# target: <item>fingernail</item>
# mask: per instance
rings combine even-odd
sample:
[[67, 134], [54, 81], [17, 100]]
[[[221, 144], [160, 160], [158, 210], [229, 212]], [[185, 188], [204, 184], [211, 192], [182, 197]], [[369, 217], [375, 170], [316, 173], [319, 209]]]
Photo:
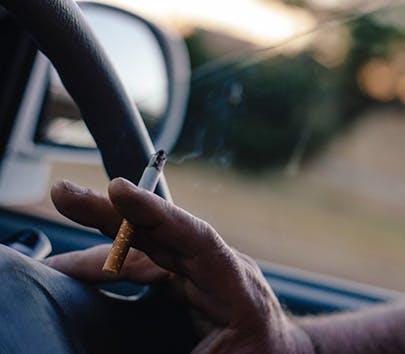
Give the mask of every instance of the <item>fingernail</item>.
[[67, 191], [71, 193], [77, 194], [81, 194], [85, 193], [87, 189], [77, 185], [67, 180], [63, 180], [65, 181], [60, 182]]
[[118, 178], [113, 178], [115, 179], [111, 180], [111, 183], [117, 183], [130, 184], [132, 183], [128, 180], [122, 177], [116, 177]]
[[137, 186], [130, 181], [122, 177], [117, 177], [119, 178], [114, 178], [110, 183], [110, 185], [114, 186], [128, 186], [135, 187]]

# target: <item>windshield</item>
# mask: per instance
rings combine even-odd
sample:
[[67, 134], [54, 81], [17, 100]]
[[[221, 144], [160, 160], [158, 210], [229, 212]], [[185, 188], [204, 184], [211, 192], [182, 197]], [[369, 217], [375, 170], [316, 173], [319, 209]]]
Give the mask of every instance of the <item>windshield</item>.
[[[109, 1], [161, 22], [181, 33], [186, 41], [192, 67], [190, 100], [182, 133], [168, 163], [166, 174], [175, 202], [213, 225], [229, 244], [255, 258], [405, 291], [405, 256], [405, 164], [402, 157], [405, 150], [405, 27], [404, 22], [405, 6], [398, 1], [374, 1], [294, 0], [282, 2], [266, 0], [214, 1]], [[46, 173], [47, 186], [42, 188], [41, 194], [2, 204], [57, 219], [48, 197], [49, 185], [62, 177], [105, 192], [107, 180], [100, 164], [95, 165], [54, 160]]]

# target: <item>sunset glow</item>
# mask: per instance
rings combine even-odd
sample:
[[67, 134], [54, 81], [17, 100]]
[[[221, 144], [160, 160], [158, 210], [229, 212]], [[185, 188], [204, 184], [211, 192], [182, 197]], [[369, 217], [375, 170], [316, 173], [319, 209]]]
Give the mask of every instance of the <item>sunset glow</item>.
[[110, 0], [106, 3], [118, 5], [157, 20], [171, 24], [180, 30], [197, 27], [209, 30], [222, 32], [261, 46], [267, 46], [287, 39], [299, 33], [303, 33], [313, 27], [316, 22], [312, 15], [306, 10], [276, 2], [266, 2], [258, 0], [206, 0], [202, 1], [174, 0]]

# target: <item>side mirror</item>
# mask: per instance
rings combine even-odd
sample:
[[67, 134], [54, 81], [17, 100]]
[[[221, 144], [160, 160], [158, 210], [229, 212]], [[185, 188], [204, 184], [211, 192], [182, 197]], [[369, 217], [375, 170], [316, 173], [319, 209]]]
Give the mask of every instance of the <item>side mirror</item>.
[[[134, 100], [140, 110], [156, 148], [169, 151], [174, 147], [182, 128], [188, 96], [190, 69], [187, 50], [184, 42], [180, 37], [153, 23], [132, 13], [107, 5], [83, 2], [80, 5], [90, 25], [112, 61], [129, 94]], [[38, 54], [23, 100], [9, 148], [9, 152], [38, 159], [47, 158], [74, 161], [100, 161], [92, 138], [85, 126], [77, 107], [63, 86], [54, 68], [42, 54]]]

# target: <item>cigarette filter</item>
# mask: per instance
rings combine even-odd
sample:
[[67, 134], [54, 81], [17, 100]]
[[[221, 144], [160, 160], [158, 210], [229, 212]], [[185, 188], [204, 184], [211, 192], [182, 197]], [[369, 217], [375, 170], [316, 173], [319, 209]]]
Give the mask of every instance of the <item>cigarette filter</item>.
[[[134, 236], [134, 227], [124, 218], [121, 224], [110, 251], [103, 266], [103, 271], [118, 274], [120, 271], [124, 262], [130, 247]], [[158, 182], [166, 160], [166, 156], [165, 151], [161, 150], [152, 156], [152, 157], [144, 171], [138, 184], [138, 187], [152, 192], [154, 191]]]

